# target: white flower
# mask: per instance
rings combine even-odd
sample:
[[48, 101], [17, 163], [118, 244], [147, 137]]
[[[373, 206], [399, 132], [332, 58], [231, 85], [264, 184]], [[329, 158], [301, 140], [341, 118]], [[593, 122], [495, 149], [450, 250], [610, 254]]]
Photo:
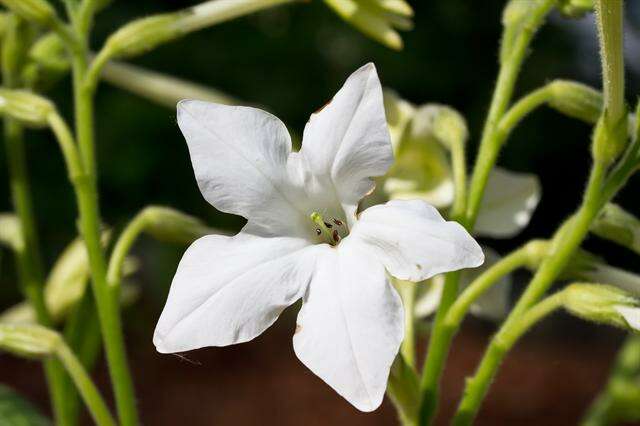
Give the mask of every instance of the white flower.
[[384, 175], [393, 159], [383, 107], [381, 89], [374, 65], [368, 64], [353, 73], [331, 102], [311, 117], [304, 130], [302, 150], [292, 153], [290, 136], [281, 120], [256, 108], [234, 107], [189, 100], [178, 104], [178, 123], [186, 139], [198, 184], [204, 197], [219, 210], [248, 218], [246, 226], [234, 237], [211, 235], [197, 240], [184, 254], [173, 281], [169, 296], [153, 337], [158, 352], [178, 352], [209, 346], [223, 346], [251, 340], [268, 328], [286, 307], [303, 298], [293, 342], [298, 359], [357, 408], [366, 412], [376, 409], [382, 401], [391, 364], [403, 338], [403, 311], [400, 299], [388, 280], [386, 272], [402, 280], [420, 281], [443, 272], [481, 265], [484, 257], [479, 246], [460, 224], [444, 221], [436, 209], [421, 201], [391, 201], [355, 215], [359, 201], [373, 189], [371, 177]]

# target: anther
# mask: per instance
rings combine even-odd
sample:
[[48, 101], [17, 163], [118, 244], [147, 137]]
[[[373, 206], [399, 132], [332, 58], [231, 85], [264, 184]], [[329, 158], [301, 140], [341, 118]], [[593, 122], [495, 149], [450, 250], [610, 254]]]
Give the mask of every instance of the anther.
[[332, 225], [330, 223], [326, 222], [324, 222], [324, 225], [328, 228], [332, 228]]
[[340, 241], [340, 237], [337, 230], [334, 230], [332, 234], [333, 239], [336, 243]]
[[340, 220], [335, 218], [333, 218], [333, 222], [338, 226], [342, 226], [343, 224], [344, 223]]
[[319, 237], [322, 233], [321, 229], [317, 228], [316, 229], [316, 233]]

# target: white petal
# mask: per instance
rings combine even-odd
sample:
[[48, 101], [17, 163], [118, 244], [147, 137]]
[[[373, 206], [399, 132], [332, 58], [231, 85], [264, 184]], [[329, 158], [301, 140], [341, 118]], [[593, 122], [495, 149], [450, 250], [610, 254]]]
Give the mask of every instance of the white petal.
[[361, 214], [349, 237], [362, 241], [369, 251], [385, 265], [390, 274], [399, 279], [417, 282], [441, 273], [480, 266], [485, 258], [479, 245], [459, 223], [451, 221], [445, 221], [437, 210], [423, 201], [417, 200], [406, 201], [402, 200], [392, 200], [385, 204], [369, 208]]
[[383, 106], [382, 92], [375, 66], [369, 63], [356, 71], [351, 75], [329, 104], [311, 116], [304, 130], [303, 142], [300, 154], [305, 158], [311, 174], [317, 179], [323, 182], [323, 186], [331, 188], [336, 194], [348, 215], [347, 220], [352, 221], [358, 201], [373, 189], [373, 181], [369, 178], [384, 175], [394, 159]]
[[499, 168], [495, 168], [490, 174], [485, 193], [475, 226], [474, 231], [475, 235], [499, 238], [508, 238], [515, 235], [527, 226], [534, 211], [538, 204], [541, 194], [541, 189], [538, 177], [532, 174], [516, 173]]
[[623, 316], [628, 325], [635, 330], [640, 332], [640, 308], [636, 307], [622, 306], [616, 306], [615, 308], [619, 314]]
[[210, 235], [199, 239], [191, 245], [182, 258], [172, 283], [167, 302], [154, 332], [154, 343], [158, 351], [164, 353], [185, 351], [207, 346], [223, 346], [248, 341], [259, 335], [273, 323], [284, 309], [304, 295], [315, 264], [313, 252], [317, 246], [307, 246], [303, 240], [289, 238], [264, 238], [241, 233], [233, 237]]
[[386, 388], [389, 371], [403, 337], [403, 311], [401, 301], [396, 291], [387, 280], [383, 266], [359, 250], [356, 244], [345, 239], [336, 249], [328, 249], [318, 260], [318, 264], [298, 317], [298, 325], [293, 339], [295, 351], [298, 357], [306, 366], [358, 409], [362, 411], [372, 411], [381, 404]]
[[207, 201], [219, 210], [249, 218], [253, 231], [267, 235], [296, 235], [297, 227], [303, 221], [301, 212], [297, 210], [293, 193], [289, 190], [286, 166], [291, 149], [290, 137], [283, 123], [276, 117], [264, 111], [249, 107], [229, 106], [193, 100], [183, 100], [178, 105], [178, 123], [187, 141], [194, 170], [200, 190]]

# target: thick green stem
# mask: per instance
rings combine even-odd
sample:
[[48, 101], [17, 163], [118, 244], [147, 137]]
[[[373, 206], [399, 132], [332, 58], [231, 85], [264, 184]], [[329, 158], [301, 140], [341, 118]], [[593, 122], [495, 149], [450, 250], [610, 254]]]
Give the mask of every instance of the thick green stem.
[[607, 119], [615, 124], [623, 118], [625, 113], [624, 88], [623, 31], [623, 0], [597, 0], [595, 3], [596, 7], [598, 30], [601, 52], [601, 61], [603, 81], [603, 89], [605, 108], [608, 113]]
[[476, 413], [473, 407], [479, 407], [484, 395], [486, 384], [491, 381], [505, 354], [525, 332], [535, 324], [555, 310], [561, 307], [563, 302], [563, 293], [559, 292], [549, 297], [530, 308], [523, 314], [509, 331], [495, 337], [480, 365], [475, 376], [467, 381], [463, 403], [451, 423], [456, 426], [471, 425]]
[[71, 377], [84, 401], [95, 423], [99, 426], [116, 426], [116, 422], [112, 417], [103, 399], [82, 365], [66, 344], [65, 345], [61, 338], [56, 347], [55, 353], [57, 357], [64, 366]]
[[539, 1], [536, 8], [530, 11], [528, 22], [513, 45], [511, 53], [501, 64], [496, 85], [487, 118], [484, 127], [479, 150], [476, 160], [471, 180], [469, 198], [466, 216], [466, 222], [468, 229], [472, 229], [478, 213], [490, 172], [495, 164], [500, 149], [504, 140], [503, 134], [498, 131], [498, 125], [507, 108], [512, 97], [514, 86], [533, 35], [537, 31], [556, 2], [555, 0]]
[[[23, 250], [16, 254], [16, 262], [24, 295], [35, 310], [38, 322], [45, 326], [50, 326], [52, 322], [44, 300], [44, 272], [28, 174], [26, 153], [23, 137], [23, 128], [19, 123], [9, 118], [4, 118], [4, 134], [12, 202], [20, 223], [21, 238], [23, 242]], [[74, 392], [69, 392], [70, 381], [59, 362], [55, 360], [45, 360], [44, 367], [52, 408], [56, 422], [63, 425], [71, 425], [76, 423], [77, 412], [74, 408]], [[3, 86], [13, 88], [18, 86], [18, 58], [21, 54], [22, 46], [18, 28], [20, 23], [17, 17], [13, 17], [3, 44], [2, 71]]]
[[471, 424], [476, 415], [494, 377], [506, 353], [510, 347], [505, 347], [503, 342], [515, 333], [523, 316], [527, 310], [541, 298], [568, 263], [572, 255], [579, 246], [588, 232], [592, 222], [598, 214], [602, 204], [600, 193], [602, 187], [604, 170], [602, 166], [596, 163], [593, 168], [583, 203], [577, 213], [567, 222], [562, 226], [553, 239], [551, 249], [527, 288], [512, 311], [507, 319], [491, 341], [474, 377], [470, 379], [459, 407], [455, 419], [457, 425]]
[[419, 424], [422, 425], [430, 424], [435, 416], [438, 402], [438, 391], [440, 378], [443, 372], [444, 365], [451, 341], [452, 336], [443, 326], [444, 320], [448, 312], [449, 307], [453, 304], [458, 294], [459, 276], [460, 272], [451, 272], [446, 275], [442, 294], [440, 302], [434, 322], [433, 331], [430, 337], [428, 353], [423, 366], [420, 386], [422, 397], [419, 414]]
[[138, 417], [131, 374], [127, 361], [120, 315], [118, 291], [110, 291], [107, 281], [107, 271], [105, 255], [100, 240], [100, 221], [93, 134], [93, 93], [84, 86], [84, 78], [86, 71], [86, 56], [76, 55], [74, 59], [74, 88], [76, 115], [76, 129], [85, 175], [73, 181], [78, 203], [79, 213], [79, 227], [87, 247], [91, 272], [93, 293], [95, 297], [106, 354], [120, 422], [124, 426], [138, 425]]

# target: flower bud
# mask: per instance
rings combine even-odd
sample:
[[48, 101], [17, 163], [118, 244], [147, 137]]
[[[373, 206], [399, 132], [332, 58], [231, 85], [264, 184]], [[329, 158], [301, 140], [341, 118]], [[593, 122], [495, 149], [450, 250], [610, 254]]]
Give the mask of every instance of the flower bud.
[[640, 305], [639, 301], [626, 292], [616, 287], [608, 285], [578, 283], [567, 286], [563, 292], [563, 297], [564, 307], [571, 313], [581, 318], [599, 323], [602, 323], [624, 328], [638, 329], [639, 321], [638, 311]]
[[626, 112], [621, 115], [617, 122], [612, 122], [606, 110], [596, 125], [593, 136], [592, 150], [592, 154], [594, 161], [599, 162], [607, 166], [614, 162], [626, 147], [628, 131], [627, 132], [628, 117]]
[[402, 0], [325, 0], [326, 4], [331, 8], [343, 19], [366, 35], [392, 49], [399, 50], [403, 47], [402, 39], [393, 27], [403, 30], [411, 29], [413, 25], [411, 18], [413, 11], [409, 5]]
[[26, 20], [32, 22], [39, 24], [43, 26], [49, 26], [56, 16], [56, 13], [52, 6], [45, 0], [2, 0], [2, 3], [9, 9]]
[[601, 93], [583, 84], [571, 81], [563, 80], [556, 80], [549, 84], [549, 88], [551, 93], [551, 98], [548, 102], [549, 106], [568, 116], [576, 118], [591, 123], [596, 123], [602, 112], [603, 101], [603, 97]]
[[54, 331], [38, 325], [4, 324], [0, 324], [0, 350], [6, 351], [22, 357], [35, 358], [45, 357], [54, 354], [59, 344], [60, 340], [59, 334]]
[[27, 125], [35, 127], [44, 127], [48, 125], [48, 117], [55, 109], [54, 105], [47, 99], [24, 90], [18, 90], [0, 89], [0, 113], [5, 114]]
[[34, 43], [29, 52], [29, 58], [48, 70], [59, 72], [68, 70], [70, 66], [70, 63], [66, 48], [58, 34], [51, 32], [41, 37]]
[[104, 50], [109, 53], [110, 58], [127, 57], [139, 55], [148, 51], [163, 43], [177, 38], [184, 34], [177, 22], [181, 17], [185, 15], [185, 11], [176, 13], [164, 14], [135, 20], [123, 26], [115, 32], [106, 40]]
[[16, 215], [6, 213], [4, 214], [0, 214], [0, 244], [3, 244], [17, 252], [21, 252], [24, 248], [24, 244], [20, 227], [20, 222]]
[[151, 206], [146, 208], [142, 213], [145, 225], [145, 231], [160, 241], [183, 244], [187, 244], [204, 235], [214, 233], [201, 220], [171, 208], [158, 206]]
[[640, 220], [617, 205], [609, 202], [603, 209], [592, 225], [591, 231], [599, 237], [612, 241], [637, 253], [640, 253]]
[[500, 48], [500, 62], [504, 63], [512, 51], [514, 44], [522, 29], [536, 2], [529, 0], [510, 0], [503, 10], [502, 23], [504, 28]]

